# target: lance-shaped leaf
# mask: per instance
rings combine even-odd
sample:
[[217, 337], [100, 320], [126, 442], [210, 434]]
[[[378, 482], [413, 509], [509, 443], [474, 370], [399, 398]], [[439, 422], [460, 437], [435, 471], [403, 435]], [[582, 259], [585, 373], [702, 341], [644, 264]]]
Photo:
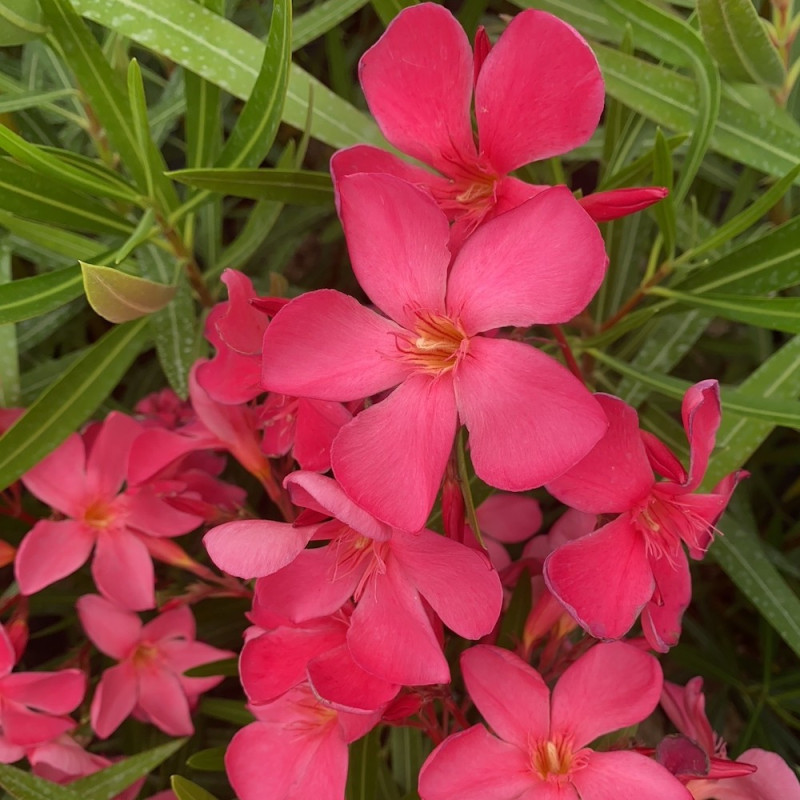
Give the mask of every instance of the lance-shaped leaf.
[[7, 324], [39, 316], [63, 305], [80, 295], [83, 290], [80, 268], [76, 266], [28, 278], [19, 279], [0, 285], [0, 324]]
[[37, 463], [82, 425], [115, 387], [145, 343], [146, 320], [140, 320], [114, 327], [65, 370], [0, 439], [0, 489], [7, 487]]
[[173, 775], [171, 778], [171, 786], [173, 791], [179, 800], [218, 800], [212, 794], [197, 784], [179, 775]]
[[[186, 764], [192, 769], [200, 771], [209, 771], [211, 772], [224, 771], [224, 755], [226, 748], [222, 746], [207, 749], [194, 753], [187, 759]], [[238, 674], [235, 670], [231, 675], [236, 675]]]
[[367, 4], [368, 0], [326, 0], [300, 16], [294, 19], [292, 29], [292, 50], [296, 51], [334, 28], [343, 21]]
[[781, 87], [785, 74], [779, 55], [769, 38], [752, 0], [697, 0], [697, 10], [702, 34], [711, 53], [725, 76], [731, 80], [761, 84], [773, 87]]
[[291, 59], [291, 0], [275, 0], [261, 68], [249, 97], [225, 145], [217, 163], [218, 167], [253, 167], [261, 163], [273, 144], [281, 119], [287, 92]]
[[85, 293], [92, 308], [101, 316], [111, 322], [118, 323], [134, 320], [153, 313], [165, 307], [176, 293], [175, 286], [162, 284], [143, 278], [130, 275], [109, 267], [80, 262]]
[[16, 800], [82, 800], [82, 796], [68, 787], [58, 785], [50, 781], [38, 777], [10, 765], [0, 764], [0, 786]]
[[405, 8], [409, 7], [415, 4], [417, 0], [370, 0], [375, 11], [380, 18], [382, 23], [387, 26], [397, 14]]
[[223, 194], [260, 200], [267, 199], [290, 204], [315, 205], [333, 203], [333, 188], [329, 173], [297, 170], [275, 169], [187, 169], [168, 173], [175, 180], [203, 189]]
[[155, 748], [142, 752], [118, 762], [100, 771], [79, 779], [71, 784], [70, 788], [78, 793], [85, 800], [111, 800], [140, 778], [148, 774], [183, 746], [186, 742], [186, 738], [174, 740]]
[[22, 44], [45, 34], [48, 30], [42, 23], [42, 15], [37, 0], [0, 0], [0, 47], [14, 46]]

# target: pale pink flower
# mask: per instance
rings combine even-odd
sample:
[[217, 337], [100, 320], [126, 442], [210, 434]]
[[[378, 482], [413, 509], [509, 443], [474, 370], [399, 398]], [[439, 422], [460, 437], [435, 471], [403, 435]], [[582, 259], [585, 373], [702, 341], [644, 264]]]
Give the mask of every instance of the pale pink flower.
[[[641, 611], [643, 631], [651, 647], [664, 653], [679, 640], [682, 614], [691, 598], [691, 583], [684, 543], [695, 560], [703, 557], [712, 540], [713, 526], [726, 506], [739, 477], [737, 473], [725, 478], [711, 494], [695, 494], [706, 470], [720, 419], [719, 387], [716, 381], [703, 381], [689, 388], [683, 398], [682, 417], [690, 448], [690, 464], [688, 473], [675, 456], [653, 436], [640, 431], [635, 410], [614, 396], [597, 395], [610, 423], [609, 431], [582, 461], [546, 486], [555, 497], [571, 507], [590, 514], [620, 514], [615, 519], [590, 534], [558, 548], [546, 560], [544, 572], [548, 587], [587, 631], [599, 639], [618, 639], [629, 631]], [[667, 480], [656, 481], [654, 470]]]
[[422, 800], [635, 800], [690, 800], [687, 790], [661, 764], [633, 751], [598, 752], [587, 746], [599, 736], [641, 722], [655, 709], [662, 684], [662, 673], [657, 661], [651, 655], [624, 643], [596, 644], [562, 674], [551, 694], [539, 673], [511, 652], [482, 644], [462, 653], [461, 664], [468, 693], [495, 735], [479, 724], [447, 738], [430, 756], [420, 772], [419, 791]]
[[398, 528], [413, 531], [423, 527], [437, 494], [459, 421], [469, 429], [471, 458], [478, 476], [494, 487], [515, 491], [530, 489], [555, 478], [584, 456], [605, 431], [607, 424], [599, 404], [567, 369], [528, 344], [491, 335], [498, 327], [567, 322], [585, 307], [602, 280], [607, 259], [597, 227], [565, 188], [554, 188], [483, 226], [466, 243], [450, 266], [447, 220], [428, 195], [391, 175], [359, 174], [342, 179], [339, 189], [340, 212], [356, 277], [383, 316], [359, 305], [353, 298], [328, 289], [312, 292], [293, 300], [275, 316], [264, 335], [264, 387], [270, 391], [325, 400], [353, 401], [397, 387], [389, 396], [360, 413], [340, 430], [331, 453], [334, 474], [350, 497], [371, 514]]
[[[425, 529], [415, 535], [389, 527], [352, 502], [334, 480], [312, 472], [294, 472], [284, 481], [294, 503], [307, 509], [314, 522], [306, 525], [259, 521], [231, 522], [211, 530], [203, 540], [212, 558], [219, 568], [245, 578], [263, 574], [256, 587], [259, 605], [273, 617], [269, 627], [277, 627], [283, 619], [297, 624], [336, 613], [352, 597], [357, 602], [346, 635], [349, 653], [360, 668], [390, 683], [417, 685], [446, 682], [450, 673], [429, 609], [450, 628], [463, 637], [476, 639], [492, 630], [501, 610], [502, 590], [498, 576], [483, 553]], [[331, 541], [325, 546], [301, 550], [312, 539]]]
[[[567, 152], [585, 143], [597, 126], [603, 106], [604, 86], [597, 60], [585, 40], [569, 25], [546, 12], [530, 10], [517, 14], [492, 48], [484, 31], [479, 30], [474, 57], [464, 31], [450, 12], [435, 3], [423, 3], [399, 12], [378, 42], [361, 57], [358, 74], [370, 109], [390, 144], [441, 173], [431, 173], [374, 147], [360, 145], [336, 153], [330, 165], [336, 184], [346, 175], [361, 172], [391, 173], [427, 190], [453, 222], [452, 243], [456, 250], [478, 225], [525, 202], [549, 187], [528, 184], [509, 175], [520, 166]], [[652, 188], [618, 190], [590, 196], [581, 201], [596, 221], [609, 220], [641, 209], [664, 197], [666, 189]], [[477, 137], [472, 129], [473, 87]]]
[[194, 667], [235, 655], [195, 640], [195, 623], [191, 612], [185, 605], [162, 613], [144, 625], [134, 612], [118, 607], [98, 595], [85, 595], [77, 601], [76, 606], [81, 623], [88, 637], [100, 651], [120, 662], [103, 672], [91, 705], [91, 725], [100, 738], [107, 738], [131, 714], [139, 720], [152, 724], [171, 736], [189, 735], [194, 731], [190, 712], [201, 694], [217, 685], [223, 679], [218, 676], [203, 678], [187, 678], [183, 673]]
[[198, 527], [203, 518], [181, 512], [168, 504], [151, 486], [122, 489], [129, 477], [129, 458], [134, 441], [147, 432], [136, 420], [113, 411], [102, 424], [91, 427], [84, 436], [73, 434], [59, 447], [23, 476], [23, 483], [30, 492], [68, 518], [39, 521], [23, 539], [15, 559], [15, 574], [22, 594], [29, 595], [72, 573], [85, 563], [94, 549], [91, 572], [97, 587], [105, 596], [131, 609], [143, 609], [155, 606], [153, 565], [144, 539], [148, 536], [177, 536]]
[[306, 683], [294, 688], [272, 703], [249, 707], [259, 720], [236, 732], [226, 751], [225, 762], [228, 777], [239, 800], [340, 800], [344, 797], [348, 763], [348, 743], [360, 738], [373, 728], [380, 718], [380, 713], [356, 714], [338, 711], [319, 701]]
[[28, 749], [57, 738], [66, 732], [76, 727], [76, 722], [65, 715], [75, 709], [82, 700], [85, 692], [86, 680], [84, 673], [76, 669], [68, 669], [55, 672], [12, 672], [16, 659], [15, 650], [4, 628], [0, 625], [0, 763], [11, 763], [23, 757]]

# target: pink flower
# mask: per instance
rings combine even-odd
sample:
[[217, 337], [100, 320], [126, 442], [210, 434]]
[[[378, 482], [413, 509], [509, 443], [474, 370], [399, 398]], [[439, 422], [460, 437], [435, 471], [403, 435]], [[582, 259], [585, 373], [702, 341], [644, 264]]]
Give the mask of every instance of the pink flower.
[[628, 751], [597, 752], [586, 746], [599, 736], [642, 721], [656, 706], [663, 678], [657, 661], [650, 655], [622, 642], [596, 645], [565, 671], [551, 693], [540, 674], [509, 651], [489, 646], [475, 646], [461, 655], [462, 670], [469, 695], [495, 735], [479, 724], [447, 738], [430, 756], [420, 772], [419, 789], [421, 800], [580, 800], [636, 800], [642, 796], [654, 800], [690, 800], [687, 791], [665, 768], [641, 754]]
[[189, 712], [201, 694], [221, 682], [222, 677], [186, 678], [183, 673], [193, 667], [230, 657], [235, 655], [195, 640], [195, 625], [191, 612], [185, 605], [162, 613], [143, 626], [135, 613], [115, 606], [107, 600], [97, 595], [85, 595], [77, 601], [76, 606], [81, 623], [89, 638], [100, 651], [120, 662], [103, 673], [91, 704], [91, 724], [98, 736], [104, 738], [110, 736], [127, 716], [133, 714], [136, 718], [154, 725], [171, 736], [189, 735], [194, 731]]
[[30, 492], [68, 519], [40, 520], [22, 540], [15, 562], [15, 574], [22, 594], [29, 595], [72, 573], [85, 563], [94, 548], [92, 574], [98, 589], [113, 601], [132, 609], [144, 609], [154, 606], [154, 570], [145, 540], [146, 536], [176, 536], [196, 528], [203, 518], [182, 513], [173, 508], [148, 487], [122, 491], [123, 484], [129, 477], [129, 457], [134, 441], [145, 431], [137, 421], [113, 411], [101, 425], [92, 426], [83, 436], [74, 433], [57, 449], [23, 476], [23, 483]]
[[76, 669], [69, 669], [56, 672], [12, 672], [16, 659], [14, 648], [4, 628], [0, 625], [0, 763], [11, 763], [23, 757], [29, 748], [49, 741], [76, 727], [76, 722], [65, 715], [74, 710], [82, 700], [85, 692], [86, 680], [84, 673]]
[[[688, 389], [682, 405], [683, 421], [690, 447], [691, 461], [688, 474], [676, 457], [652, 435], [640, 431], [635, 410], [614, 396], [597, 395], [611, 423], [607, 434], [580, 463], [547, 485], [547, 490], [567, 505], [590, 514], [620, 514], [595, 532], [557, 548], [546, 560], [544, 572], [548, 587], [587, 631], [597, 638], [616, 639], [625, 635], [642, 611], [642, 628], [650, 646], [664, 653], [678, 641], [683, 613], [691, 598], [690, 574], [683, 543], [695, 559], [702, 558], [712, 539], [713, 525], [725, 509], [739, 476], [731, 474], [710, 494], [696, 494], [711, 455], [720, 418], [719, 390], [716, 381], [704, 381]], [[656, 482], [654, 470], [667, 479]]]
[[[713, 732], [705, 713], [705, 700], [702, 690], [703, 678], [697, 677], [690, 680], [685, 687], [665, 682], [661, 699], [662, 708], [673, 723], [685, 737], [669, 738], [663, 741], [656, 751], [656, 758], [684, 781], [694, 800], [800, 800], [800, 783], [791, 769], [777, 754], [755, 748], [747, 750], [735, 761], [727, 759], [725, 742]], [[692, 744], [702, 758], [692, 761], [689, 748]]]
[[244, 800], [340, 800], [344, 797], [348, 763], [348, 743], [364, 736], [379, 721], [379, 713], [355, 714], [337, 711], [319, 701], [307, 685], [299, 685], [271, 704], [249, 707], [258, 720], [236, 733], [227, 749], [225, 763], [229, 780], [238, 798]]
[[[427, 190], [454, 223], [452, 234], [454, 250], [482, 223], [517, 206], [546, 189], [510, 177], [510, 173], [527, 163], [562, 154], [586, 142], [596, 127], [603, 107], [604, 85], [595, 56], [583, 38], [571, 26], [543, 11], [520, 12], [510, 23], [492, 49], [483, 28], [478, 33], [474, 57], [464, 31], [449, 11], [436, 4], [422, 3], [399, 13], [378, 42], [364, 54], [359, 65], [360, 81], [369, 106], [387, 140], [398, 149], [438, 171], [439, 175], [409, 164], [378, 148], [361, 145], [336, 153], [330, 167], [337, 183], [346, 175], [361, 172], [391, 173]], [[596, 220], [612, 219], [640, 209], [662, 198], [667, 192], [661, 188], [627, 189], [590, 196], [586, 206]], [[477, 138], [472, 129], [473, 86]]]
[[[209, 531], [204, 540], [213, 561], [223, 569], [245, 577], [262, 574], [256, 588], [259, 605], [273, 620], [260, 624], [276, 628], [287, 620], [295, 624], [336, 613], [352, 596], [357, 603], [345, 635], [350, 655], [360, 668], [390, 683], [417, 685], [449, 681], [449, 669], [431, 619], [430, 607], [447, 626], [465, 638], [477, 638], [491, 631], [501, 611], [502, 591], [499, 578], [482, 553], [424, 529], [415, 535], [384, 525], [350, 500], [334, 480], [312, 472], [295, 472], [284, 481], [295, 504], [310, 509], [305, 515], [315, 517], [314, 524], [302, 526], [263, 521], [232, 522]], [[312, 538], [317, 541], [332, 540], [325, 546], [299, 551]]]
[[371, 514], [400, 529], [415, 531], [424, 525], [437, 493], [459, 421], [469, 429], [471, 458], [478, 476], [491, 485], [513, 491], [527, 490], [553, 479], [582, 458], [606, 430], [606, 420], [597, 402], [569, 371], [528, 344], [487, 334], [501, 327], [566, 322], [585, 307], [602, 280], [607, 259], [597, 227], [565, 188], [555, 188], [485, 225], [471, 237], [450, 266], [447, 220], [428, 195], [391, 175], [361, 174], [342, 179], [339, 189], [340, 211], [356, 276], [369, 297], [389, 319], [363, 307], [348, 296], [324, 289], [297, 297], [275, 316], [264, 336], [264, 387], [271, 391], [325, 400], [352, 401], [398, 387], [385, 399], [365, 409], [339, 431], [331, 452], [334, 473], [348, 495]]

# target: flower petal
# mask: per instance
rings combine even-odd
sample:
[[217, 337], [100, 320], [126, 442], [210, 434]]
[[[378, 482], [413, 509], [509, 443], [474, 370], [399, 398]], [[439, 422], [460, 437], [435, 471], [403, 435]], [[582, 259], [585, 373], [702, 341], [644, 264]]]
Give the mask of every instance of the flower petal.
[[612, 752], [590, 752], [586, 766], [572, 775], [571, 779], [581, 796], [595, 800], [640, 800], [644, 797], [652, 797], [661, 800], [692, 800], [692, 796], [680, 782], [662, 766], [646, 756], [631, 751], [614, 751]]
[[54, 509], [68, 516], [74, 517], [79, 516], [83, 502], [87, 495], [85, 469], [85, 445], [79, 434], [71, 434], [62, 444], [22, 476], [22, 481], [26, 488], [40, 500]]
[[296, 527], [290, 524], [266, 520], [239, 520], [216, 526], [203, 537], [204, 545], [215, 565], [224, 572], [245, 579], [261, 577], [271, 574], [291, 563], [304, 548], [319, 526], [311, 525]]
[[476, 510], [478, 522], [482, 532], [498, 541], [506, 543], [516, 543], [525, 541], [535, 534], [542, 524], [542, 514], [539, 504], [534, 498], [519, 494], [495, 493], [486, 499]]
[[178, 677], [165, 669], [143, 669], [138, 672], [139, 696], [136, 711], [143, 714], [149, 722], [172, 737], [191, 735], [194, 731], [189, 708], [188, 700]]
[[647, 496], [653, 488], [654, 477], [640, 433], [637, 412], [619, 398], [599, 393], [596, 398], [609, 421], [609, 428], [603, 437], [583, 459], [565, 473], [547, 484], [547, 490], [556, 498], [572, 508], [592, 514], [617, 513], [630, 510]]
[[425, 188], [435, 183], [440, 183], [443, 179], [434, 173], [405, 161], [385, 150], [368, 145], [356, 145], [336, 151], [330, 160], [330, 169], [335, 189], [338, 189], [339, 182], [349, 175], [360, 173], [380, 173], [392, 175], [420, 188]]
[[408, 534], [396, 530], [391, 543], [392, 551], [408, 577], [444, 623], [459, 635], [469, 639], [476, 639], [491, 632], [499, 618], [503, 599], [502, 587], [498, 575], [482, 552], [424, 529], [417, 534]]
[[58, 715], [67, 714], [73, 711], [82, 701], [86, 690], [86, 674], [77, 669], [67, 669], [54, 672], [16, 672], [2, 680], [2, 694], [4, 699], [22, 704], [36, 710]]
[[393, 323], [361, 305], [354, 298], [332, 290], [320, 290], [307, 293], [293, 300], [276, 315], [265, 333], [263, 359], [263, 384], [265, 389], [290, 395], [337, 401], [359, 400], [392, 387], [401, 382], [408, 371], [397, 357], [396, 336], [403, 331]]
[[547, 559], [544, 566], [544, 575], [548, 588], [567, 609], [577, 622], [593, 636], [602, 639], [619, 639], [629, 631], [645, 604], [652, 596], [655, 586], [652, 571], [648, 561], [642, 536], [634, 527], [628, 515], [623, 515], [592, 533], [557, 549]]
[[77, 600], [75, 606], [82, 626], [87, 636], [100, 651], [114, 659], [119, 660], [125, 659], [138, 642], [142, 627], [138, 616], [131, 611], [119, 607], [100, 595], [84, 595]]
[[579, 199], [580, 204], [596, 222], [604, 222], [614, 220], [640, 211], [658, 202], [669, 194], [668, 189], [661, 187], [630, 187], [601, 192], [597, 192], [584, 196]]
[[575, 749], [585, 746], [599, 736], [638, 723], [648, 716], [657, 706], [662, 689], [663, 677], [659, 663], [653, 656], [634, 646], [621, 642], [596, 644], [565, 671], [552, 691], [551, 734], [563, 732], [573, 735]]
[[512, 491], [522, 491], [540, 486], [562, 474], [588, 453], [607, 428], [605, 415], [596, 400], [568, 370], [541, 352], [523, 343], [477, 336], [471, 339], [469, 354], [458, 366], [454, 382], [460, 418], [468, 429], [472, 462], [479, 477], [491, 486]]
[[394, 175], [362, 173], [343, 178], [337, 185], [339, 193], [339, 209], [354, 273], [359, 283], [375, 305], [389, 317], [405, 327], [413, 330], [418, 309], [443, 314], [447, 272], [450, 261], [448, 220], [431, 196]]
[[129, 456], [133, 442], [143, 430], [139, 422], [128, 416], [117, 412], [111, 412], [102, 424], [88, 451], [86, 470], [86, 489], [94, 496], [105, 499], [110, 498], [117, 494], [127, 476]]
[[461, 656], [462, 671], [469, 694], [485, 721], [500, 738], [524, 750], [534, 741], [548, 738], [550, 731], [550, 691], [539, 673], [511, 652], [497, 647], [480, 645], [467, 649]]
[[566, 187], [558, 186], [542, 192], [532, 199], [484, 224], [463, 244], [452, 266], [447, 291], [447, 313], [460, 320], [468, 335], [510, 325], [527, 327], [533, 324], [551, 324], [567, 322], [586, 307], [603, 280], [607, 263], [604, 242], [597, 227]]
[[528, 755], [526, 751], [500, 740], [488, 733], [482, 725], [477, 725], [449, 737], [436, 748], [423, 765], [419, 778], [419, 793], [423, 800], [505, 800], [521, 797], [524, 791], [533, 787], [539, 788], [540, 783], [531, 773]]
[[586, 42], [575, 29], [550, 14], [538, 11], [525, 11], [516, 15], [484, 61], [475, 90], [475, 106], [481, 150], [498, 172], [507, 173], [527, 163], [564, 153], [586, 142], [597, 126], [604, 103], [604, 85], [596, 57]]
[[447, 174], [454, 164], [476, 158], [470, 119], [473, 77], [472, 51], [465, 32], [449, 11], [431, 2], [405, 10], [396, 16], [378, 42], [363, 55], [359, 64], [359, 79], [370, 109], [384, 135], [395, 147]]
[[154, 568], [147, 548], [139, 537], [127, 531], [105, 531], [99, 536], [91, 569], [95, 584], [102, 594], [115, 603], [129, 609], [137, 611], [155, 607], [154, 582]]
[[656, 593], [660, 602], [649, 601], [642, 612], [641, 621], [644, 635], [652, 649], [664, 653], [677, 644], [680, 636], [682, 617], [691, 600], [691, 578], [688, 563], [683, 549], [678, 547], [674, 555], [674, 563], [664, 555], [650, 560], [656, 585]]
[[91, 725], [97, 736], [103, 739], [108, 738], [131, 713], [137, 701], [138, 689], [137, 675], [132, 665], [128, 662], [123, 662], [105, 671], [101, 677], [91, 704]]
[[96, 538], [94, 532], [85, 524], [71, 520], [52, 521], [48, 520], [39, 520], [27, 534], [18, 548], [14, 566], [16, 579], [23, 595], [30, 595], [72, 573], [85, 563], [90, 554]]
[[434, 503], [454, 440], [456, 425], [456, 409], [452, 382], [448, 375], [434, 379], [421, 375], [411, 375], [387, 398], [363, 411], [341, 429], [332, 446], [332, 461], [334, 474], [344, 490], [353, 501], [378, 519], [403, 530], [416, 531], [424, 525]]

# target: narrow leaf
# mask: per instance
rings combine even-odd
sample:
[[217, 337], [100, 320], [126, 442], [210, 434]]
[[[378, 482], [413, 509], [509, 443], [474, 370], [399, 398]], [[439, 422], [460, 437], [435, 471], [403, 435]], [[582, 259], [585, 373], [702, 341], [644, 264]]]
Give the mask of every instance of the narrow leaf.
[[19, 279], [0, 285], [0, 324], [7, 324], [39, 316], [63, 305], [82, 294], [83, 286], [79, 265], [72, 267], [28, 278]]
[[[18, 348], [16, 326], [12, 324], [0, 324], [0, 407], [12, 407], [20, 404], [20, 382]], [[11, 281], [12, 261], [12, 249], [7, 236], [0, 236], [0, 290]]]
[[349, 745], [349, 756], [347, 780], [345, 793], [347, 800], [374, 800], [377, 794], [378, 766], [381, 760], [380, 755], [380, 728], [375, 728], [363, 737]]
[[329, 204], [333, 202], [333, 188], [329, 173], [298, 170], [272, 169], [251, 170], [247, 169], [188, 169], [167, 173], [175, 180], [200, 188], [224, 194], [255, 199], [267, 199], [285, 203], [309, 205]]
[[61, 786], [52, 782], [23, 771], [10, 765], [0, 764], [0, 786], [16, 800], [82, 800], [82, 796], [68, 787]]
[[273, 143], [279, 127], [286, 98], [291, 60], [291, 0], [275, 0], [261, 68], [245, 105], [218, 159], [217, 166], [230, 168], [258, 166], [268, 153]]
[[400, 11], [415, 4], [416, 0], [371, 0], [372, 6], [384, 25], [386, 27]]
[[213, 795], [206, 790], [195, 783], [179, 775], [173, 775], [171, 778], [171, 786], [173, 791], [179, 800], [217, 800]]
[[174, 297], [176, 290], [174, 286], [166, 285], [128, 274], [112, 268], [80, 262], [83, 279], [84, 290], [90, 305], [99, 315], [111, 322], [118, 323], [130, 321], [152, 313], [161, 309]]
[[124, 759], [100, 771], [79, 779], [70, 784], [70, 788], [79, 793], [83, 800], [111, 800], [137, 780], [147, 775], [176, 752], [186, 743], [187, 739], [181, 738]]
[[36, 108], [55, 100], [73, 96], [76, 94], [75, 90], [67, 89], [55, 89], [57, 90], [23, 92], [9, 96], [3, 95], [0, 99], [0, 114], [12, 113], [18, 111], [30, 108]]
[[220, 771], [224, 771], [225, 767], [224, 762], [224, 756], [226, 748], [224, 746], [206, 749], [194, 753], [187, 759], [186, 763], [191, 769], [199, 771], [209, 771], [213, 772]]
[[38, 5], [37, 0], [0, 0], [0, 47], [14, 46], [22, 44], [43, 35], [47, 32], [47, 28], [42, 25], [41, 12]]
[[326, 0], [308, 11], [294, 19], [292, 30], [292, 50], [296, 51], [334, 28], [368, 3], [369, 0]]
[[107, 333], [77, 360], [29, 407], [27, 411], [0, 439], [0, 489], [7, 487], [54, 449], [86, 420], [115, 387], [140, 351], [145, 341], [146, 321], [141, 320], [115, 327]]

